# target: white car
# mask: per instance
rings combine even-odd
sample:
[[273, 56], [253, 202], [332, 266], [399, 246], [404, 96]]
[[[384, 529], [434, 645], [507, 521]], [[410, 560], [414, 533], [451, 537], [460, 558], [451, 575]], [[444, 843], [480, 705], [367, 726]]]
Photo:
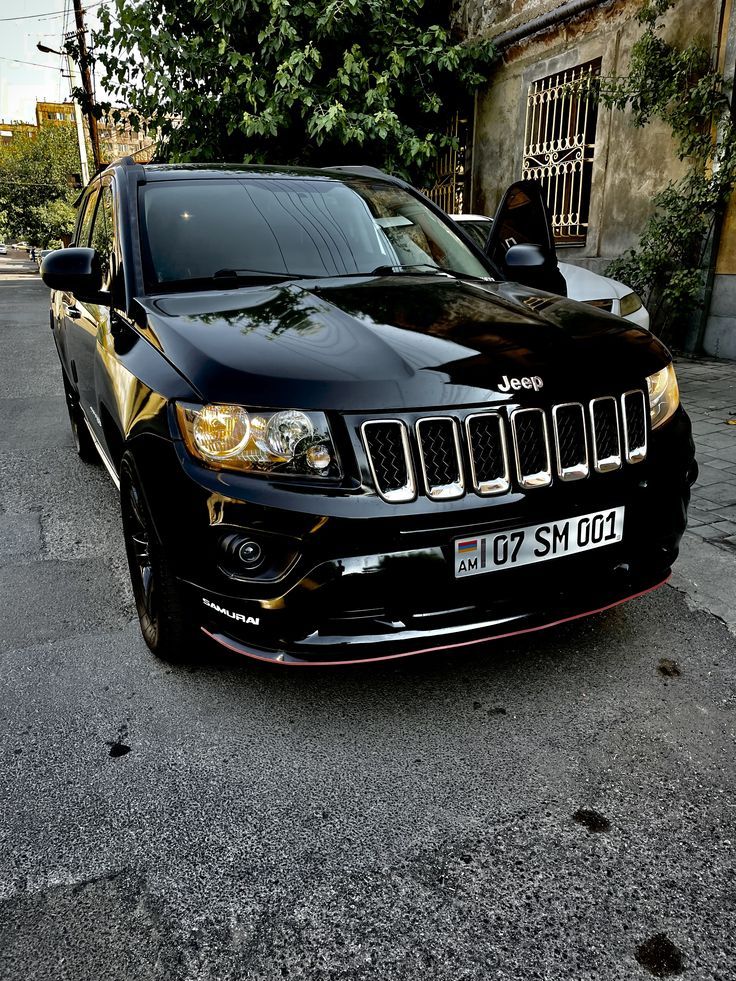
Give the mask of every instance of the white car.
[[6, 244], [0, 243], [0, 255], [7, 255], [8, 251]]
[[[650, 317], [639, 296], [624, 284], [573, 264], [558, 262], [559, 269], [567, 284], [568, 296], [572, 299], [584, 302], [629, 320], [644, 328], [649, 329]], [[485, 246], [493, 223], [492, 219], [486, 216], [470, 214], [456, 214], [451, 216], [482, 250]]]

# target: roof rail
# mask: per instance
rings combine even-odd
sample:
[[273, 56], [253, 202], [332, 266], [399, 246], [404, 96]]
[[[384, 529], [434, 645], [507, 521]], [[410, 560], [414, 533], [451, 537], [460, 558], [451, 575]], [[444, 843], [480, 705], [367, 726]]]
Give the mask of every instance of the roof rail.
[[322, 170], [346, 173], [351, 173], [364, 176], [376, 176], [393, 180], [398, 180], [395, 176], [373, 166], [367, 165], [339, 165], [335, 166], [322, 167]]
[[139, 162], [135, 160], [133, 155], [129, 154], [111, 161], [105, 166], [109, 166], [122, 164], [128, 166], [136, 165]]

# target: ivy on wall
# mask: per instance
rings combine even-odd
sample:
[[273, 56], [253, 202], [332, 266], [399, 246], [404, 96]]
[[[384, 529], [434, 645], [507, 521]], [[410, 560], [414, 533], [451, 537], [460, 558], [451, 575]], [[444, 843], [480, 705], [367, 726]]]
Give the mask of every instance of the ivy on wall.
[[726, 94], [723, 76], [713, 69], [709, 49], [696, 40], [680, 48], [662, 39], [663, 17], [678, 0], [645, 0], [636, 17], [645, 30], [633, 47], [629, 74], [621, 79], [601, 78], [599, 98], [606, 107], [630, 111], [634, 126], [641, 127], [657, 117], [672, 130], [678, 157], [689, 165], [682, 179], [669, 183], [653, 200], [654, 210], [636, 247], [618, 258], [608, 267], [608, 274], [629, 284], [641, 295], [650, 312], [654, 331], [671, 343], [681, 344], [693, 319], [703, 314], [708, 284], [708, 258], [714, 235], [736, 180], [736, 133], [731, 102]]

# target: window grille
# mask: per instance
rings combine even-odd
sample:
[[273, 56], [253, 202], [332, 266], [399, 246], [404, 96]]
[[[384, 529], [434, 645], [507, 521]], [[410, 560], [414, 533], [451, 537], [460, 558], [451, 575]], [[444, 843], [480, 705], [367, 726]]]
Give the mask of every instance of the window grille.
[[600, 74], [601, 61], [597, 60], [534, 82], [530, 85], [527, 100], [524, 154], [521, 177], [539, 181], [545, 190], [557, 245], [584, 245], [588, 233], [592, 173], [597, 123], [597, 102], [594, 96], [594, 86]]

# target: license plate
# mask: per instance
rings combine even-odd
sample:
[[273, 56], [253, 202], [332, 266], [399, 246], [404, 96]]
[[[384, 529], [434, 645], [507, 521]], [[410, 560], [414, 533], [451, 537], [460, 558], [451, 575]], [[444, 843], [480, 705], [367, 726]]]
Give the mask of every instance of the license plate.
[[612, 545], [622, 540], [625, 508], [623, 506], [580, 516], [474, 537], [455, 540], [455, 576], [459, 578], [532, 564]]

